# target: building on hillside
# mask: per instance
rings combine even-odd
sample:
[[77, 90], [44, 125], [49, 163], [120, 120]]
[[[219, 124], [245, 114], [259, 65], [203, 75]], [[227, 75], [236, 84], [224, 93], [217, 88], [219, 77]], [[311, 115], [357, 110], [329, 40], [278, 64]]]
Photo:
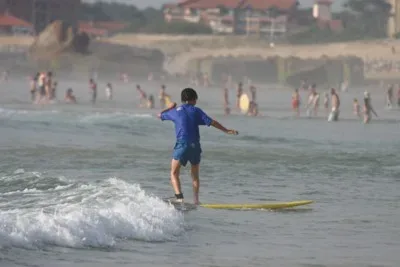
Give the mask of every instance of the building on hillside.
[[276, 36], [285, 35], [288, 30], [288, 13], [293, 9], [297, 7], [297, 0], [184, 0], [174, 4], [168, 4], [164, 5], [164, 18], [166, 22], [181, 21], [196, 23], [204, 23], [210, 26], [215, 34], [256, 34], [262, 36]]
[[32, 24], [36, 33], [41, 32], [47, 25], [56, 20], [62, 20], [76, 27], [77, 17], [81, 2], [81, 0], [11, 0], [0, 0], [0, 14], [8, 13], [9, 14]]
[[400, 0], [387, 0], [388, 3], [391, 4], [391, 15], [388, 20], [387, 29], [387, 33], [389, 38], [394, 38], [396, 34], [400, 33]]
[[0, 15], [0, 35], [32, 35], [33, 33], [33, 26], [32, 24], [28, 22], [13, 16], [7, 13], [3, 13], [5, 14]]
[[333, 1], [334, 0], [316, 0], [313, 6], [313, 17], [316, 19], [326, 21], [330, 21], [332, 18], [331, 5], [332, 7]]
[[314, 19], [316, 19], [318, 27], [326, 29], [327, 28], [335, 32], [339, 32], [343, 30], [343, 24], [341, 20], [333, 20], [332, 18], [332, 14], [331, 7], [333, 3], [333, 0], [316, 0], [313, 7], [313, 15]]

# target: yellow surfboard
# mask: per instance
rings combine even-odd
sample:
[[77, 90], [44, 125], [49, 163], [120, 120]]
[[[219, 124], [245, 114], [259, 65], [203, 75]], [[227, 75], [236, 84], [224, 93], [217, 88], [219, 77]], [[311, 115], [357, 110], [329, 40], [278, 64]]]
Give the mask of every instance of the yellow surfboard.
[[218, 209], [279, 209], [290, 208], [298, 206], [307, 205], [313, 203], [313, 201], [309, 200], [303, 200], [299, 201], [285, 202], [268, 203], [264, 203], [242, 204], [201, 204], [200, 206], [205, 208]]
[[247, 94], [245, 93], [243, 93], [240, 98], [239, 105], [242, 113], [245, 114], [248, 112], [250, 105], [250, 100]]
[[[314, 202], [311, 200], [299, 200], [301, 201], [283, 202], [275, 202], [263, 203], [241, 204], [200, 204], [199, 207], [214, 209], [240, 210], [253, 209], [266, 209], [271, 210], [291, 208], [299, 206], [308, 205]], [[174, 205], [177, 209], [182, 210], [189, 210], [196, 209], [197, 205], [191, 203], [183, 202], [185, 203], [175, 202], [173, 198], [169, 200], [165, 199], [166, 202]]]

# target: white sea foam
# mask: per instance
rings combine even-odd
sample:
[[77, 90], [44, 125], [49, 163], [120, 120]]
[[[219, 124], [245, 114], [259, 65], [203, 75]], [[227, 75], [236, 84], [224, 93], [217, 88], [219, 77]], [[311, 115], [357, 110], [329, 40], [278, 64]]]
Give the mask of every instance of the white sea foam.
[[[0, 205], [0, 246], [15, 246], [27, 248], [35, 248], [50, 245], [73, 247], [111, 247], [116, 245], [120, 239], [137, 239], [147, 241], [166, 241], [173, 240], [184, 231], [183, 215], [158, 198], [150, 196], [143, 191], [138, 184], [131, 184], [116, 178], [110, 178], [98, 184], [71, 184], [62, 186], [58, 185], [51, 188], [41, 190], [34, 188], [24, 189], [22, 185], [20, 190], [0, 194], [0, 203], [10, 201], [8, 206]], [[20, 194], [17, 199], [15, 194]]]
[[151, 114], [143, 114], [123, 112], [106, 113], [102, 113], [96, 112], [98, 113], [87, 114], [80, 117], [79, 121], [82, 123], [89, 123], [108, 122], [123, 121], [135, 119], [140, 118], [151, 118], [155, 117]]
[[0, 108], [0, 117], [9, 117], [17, 115], [32, 116], [40, 116], [38, 117], [48, 114], [56, 114], [60, 112], [57, 110], [30, 110], [16, 109]]

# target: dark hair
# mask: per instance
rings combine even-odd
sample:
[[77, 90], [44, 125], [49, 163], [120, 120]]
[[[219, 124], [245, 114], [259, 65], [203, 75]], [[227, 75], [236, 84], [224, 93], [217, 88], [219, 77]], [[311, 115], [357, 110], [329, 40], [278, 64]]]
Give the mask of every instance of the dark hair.
[[194, 101], [198, 99], [198, 96], [195, 90], [191, 88], [186, 88], [182, 90], [181, 95], [181, 101], [183, 102]]

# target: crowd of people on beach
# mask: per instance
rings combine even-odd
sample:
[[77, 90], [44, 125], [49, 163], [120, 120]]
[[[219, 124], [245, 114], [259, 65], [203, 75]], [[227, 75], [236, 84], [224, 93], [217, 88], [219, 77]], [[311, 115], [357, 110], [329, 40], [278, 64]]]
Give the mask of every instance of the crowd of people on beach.
[[[37, 104], [53, 104], [57, 102], [56, 91], [58, 83], [54, 79], [54, 74], [50, 71], [48, 72], [39, 72], [29, 78], [30, 84], [30, 94], [32, 103]], [[139, 107], [153, 109], [155, 106], [155, 100], [152, 94], [147, 95], [145, 91], [141, 89], [141, 85], [136, 85], [136, 89], [139, 94]], [[90, 78], [88, 84], [91, 104], [95, 104], [97, 100], [98, 90], [98, 85], [94, 78]], [[160, 108], [166, 108], [171, 102], [172, 104], [171, 97], [166, 92], [166, 86], [162, 84], [159, 95]], [[77, 104], [77, 99], [72, 88], [67, 88], [64, 97], [64, 103], [73, 104]], [[107, 100], [113, 100], [113, 88], [112, 83], [108, 82], [105, 87], [105, 95]], [[126, 77], [122, 76], [122, 81], [127, 83]]]
[[[303, 82], [300, 88], [295, 89], [292, 95], [292, 109], [296, 116], [300, 116], [300, 109], [302, 101], [300, 95], [300, 91], [308, 91], [307, 100], [305, 105], [306, 111], [308, 117], [317, 116], [320, 102], [320, 95], [316, 89], [316, 84], [312, 84], [311, 86], [307, 87], [304, 82]], [[372, 118], [372, 114], [378, 117], [378, 116], [372, 104], [372, 100], [369, 91], [364, 91], [363, 100], [361, 104], [357, 98], [353, 98], [353, 114], [360, 119], [362, 118], [364, 123], [369, 123]], [[328, 121], [338, 121], [340, 113], [340, 98], [338, 92], [335, 88], [331, 88], [330, 93], [326, 92], [324, 93], [323, 106], [328, 117]], [[387, 108], [392, 108], [395, 102], [394, 89], [394, 85], [389, 85], [386, 94], [386, 104]], [[397, 86], [397, 105], [400, 109], [400, 86]]]
[[[306, 117], [317, 117], [320, 110], [320, 105], [321, 97], [315, 84], [307, 85], [304, 80], [299, 87], [294, 90], [291, 100], [291, 106], [295, 116], [300, 117], [301, 107], [306, 108]], [[56, 95], [58, 83], [54, 79], [52, 71], [46, 72], [39, 72], [30, 78], [30, 92], [32, 103], [39, 104], [55, 103], [57, 100]], [[248, 93], [244, 88], [244, 82], [238, 82], [236, 87], [235, 104], [235, 108], [243, 114], [250, 116], [260, 116], [256, 97], [257, 93], [257, 89], [247, 77], [243, 77], [248, 86]], [[331, 88], [328, 92], [323, 92], [323, 109], [327, 117], [328, 121], [338, 121], [340, 114], [340, 97], [338, 92], [335, 88]], [[353, 114], [358, 118], [362, 119], [364, 123], [370, 122], [373, 115], [378, 116], [372, 105], [371, 95], [365, 90], [362, 103], [356, 98], [353, 99]], [[229, 98], [229, 93], [233, 85], [232, 77], [228, 76], [222, 79], [223, 87], [223, 110], [225, 115], [231, 114], [231, 108]], [[139, 107], [151, 109], [155, 108], [155, 98], [153, 94], [147, 94], [138, 83], [135, 88], [139, 95]], [[397, 86], [397, 104], [395, 97], [395, 85], [389, 85], [386, 92], [386, 98], [387, 108], [391, 108], [396, 105], [400, 108], [400, 86]], [[162, 83], [158, 96], [160, 109], [166, 108], [172, 104], [171, 96], [166, 93], [166, 86]], [[98, 92], [98, 85], [94, 78], [90, 78], [88, 86], [92, 104], [96, 103]], [[64, 97], [64, 103], [77, 104], [77, 99], [72, 88], [67, 88]], [[190, 79], [189, 83], [196, 85], [200, 84], [204, 87], [211, 87], [211, 82], [206, 74], [200, 79]], [[108, 82], [105, 87], [105, 95], [107, 100], [113, 100], [113, 88], [112, 83]], [[304, 104], [301, 98], [301, 92], [307, 92], [307, 99]], [[127, 83], [128, 79], [127, 75], [121, 75], [121, 81]], [[148, 81], [153, 80], [153, 74], [149, 74]], [[347, 92], [347, 86], [340, 89]]]

